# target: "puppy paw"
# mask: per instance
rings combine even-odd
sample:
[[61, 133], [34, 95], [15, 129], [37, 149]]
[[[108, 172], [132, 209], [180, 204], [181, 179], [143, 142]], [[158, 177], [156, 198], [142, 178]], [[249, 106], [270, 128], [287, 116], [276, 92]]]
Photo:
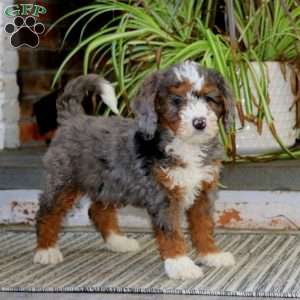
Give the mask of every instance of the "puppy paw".
[[180, 280], [189, 279], [196, 279], [202, 277], [203, 275], [202, 269], [193, 262], [189, 257], [185, 256], [180, 256], [182, 257], [172, 258], [166, 259], [164, 263], [165, 270], [169, 278], [174, 279], [182, 279]]
[[126, 236], [121, 235], [117, 234], [111, 234], [106, 240], [106, 248], [114, 252], [132, 252], [140, 250], [140, 248], [139, 244], [135, 239], [126, 237]]
[[60, 251], [57, 247], [50, 247], [52, 248], [42, 249], [38, 249], [35, 254], [33, 261], [36, 263], [44, 265], [53, 264], [57, 264], [63, 261], [63, 257], [61, 252]]
[[204, 256], [199, 256], [199, 261], [203, 264], [214, 267], [227, 267], [232, 266], [235, 264], [235, 260], [233, 255], [229, 252], [220, 252], [218, 253], [211, 253]]

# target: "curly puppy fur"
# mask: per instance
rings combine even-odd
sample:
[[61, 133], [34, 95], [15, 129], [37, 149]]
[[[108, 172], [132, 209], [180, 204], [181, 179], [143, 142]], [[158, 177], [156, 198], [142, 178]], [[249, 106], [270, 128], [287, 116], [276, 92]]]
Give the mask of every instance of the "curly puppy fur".
[[169, 277], [183, 279], [201, 277], [202, 270], [186, 256], [186, 246], [180, 228], [180, 219], [182, 212], [186, 212], [193, 244], [202, 260], [209, 261], [209, 265], [226, 266], [234, 262], [232, 255], [221, 253], [214, 244], [212, 219], [210, 213], [210, 195], [217, 185], [222, 154], [218, 138], [218, 121], [223, 120], [226, 131], [234, 123], [234, 107], [232, 98], [222, 77], [213, 70], [203, 68], [190, 60], [165, 70], [157, 72], [145, 79], [132, 103], [132, 108], [136, 116], [133, 120], [119, 117], [98, 117], [88, 116], [83, 113], [81, 102], [85, 94], [89, 92], [99, 96], [117, 113], [116, 102], [112, 87], [104, 79], [92, 74], [74, 79], [66, 87], [64, 93], [57, 102], [59, 128], [44, 158], [44, 164], [47, 171], [47, 184], [40, 198], [40, 208], [37, 215], [37, 251], [35, 262], [47, 264], [61, 261], [62, 257], [56, 245], [60, 226], [65, 215], [82, 195], [88, 195], [92, 202], [89, 214], [91, 219], [107, 243], [110, 249], [124, 251], [138, 250], [138, 243], [123, 236], [118, 226], [117, 209], [129, 204], [146, 209], [151, 219], [161, 256], [165, 263], [165, 270]]

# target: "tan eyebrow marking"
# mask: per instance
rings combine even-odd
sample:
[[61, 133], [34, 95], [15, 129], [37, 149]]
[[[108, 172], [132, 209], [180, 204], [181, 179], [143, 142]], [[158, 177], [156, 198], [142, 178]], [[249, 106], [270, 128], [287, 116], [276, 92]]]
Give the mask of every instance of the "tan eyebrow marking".
[[169, 91], [173, 94], [180, 95], [178, 96], [182, 96], [186, 95], [187, 92], [191, 91], [192, 87], [192, 83], [189, 81], [184, 81], [177, 85], [171, 86], [169, 87]]
[[218, 88], [215, 84], [209, 83], [205, 83], [201, 89], [202, 90], [196, 91], [195, 90], [195, 94], [198, 96], [203, 96], [209, 94], [214, 94], [216, 96], [220, 96], [220, 92]]

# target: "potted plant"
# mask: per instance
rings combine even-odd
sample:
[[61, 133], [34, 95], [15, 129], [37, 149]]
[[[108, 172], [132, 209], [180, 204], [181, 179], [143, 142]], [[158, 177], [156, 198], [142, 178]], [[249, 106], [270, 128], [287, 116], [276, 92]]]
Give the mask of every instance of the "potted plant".
[[[278, 151], [280, 143], [288, 147], [293, 146], [297, 136], [296, 112], [299, 107], [299, 63], [297, 66], [297, 58], [299, 61], [300, 45], [299, 9], [295, 1], [281, 1], [265, 1], [258, 4], [254, 1], [247, 2], [243, 1], [235, 1], [233, 9], [228, 14], [237, 30], [231, 36], [238, 46], [239, 50], [248, 56], [250, 63], [247, 69], [241, 68], [238, 73], [242, 78], [243, 86], [240, 90], [239, 98], [242, 102], [240, 106], [240, 118], [237, 123], [236, 145], [240, 154], [257, 154], [269, 151]], [[267, 130], [263, 115], [271, 130]], [[263, 107], [265, 98], [267, 107]], [[265, 94], [260, 96], [260, 90]], [[259, 84], [255, 84], [257, 79]], [[246, 80], [249, 84], [244, 84]]]
[[[217, 22], [216, 14], [220, 8], [216, 1], [207, 0], [181, 1], [138, 0], [128, 1], [101, 0], [76, 10], [63, 17], [58, 22], [72, 15], [79, 15], [67, 33], [82, 20], [86, 20], [81, 32], [78, 44], [69, 54], [60, 67], [54, 79], [54, 84], [60, 76], [66, 64], [81, 49], [85, 49], [84, 64], [84, 72], [91, 70], [113, 75], [120, 103], [120, 111], [125, 115], [130, 114], [128, 103], [135, 93], [142, 79], [150, 73], [159, 68], [163, 68], [183, 60], [192, 59], [207, 67], [218, 69], [232, 86], [235, 96], [238, 115], [237, 128], [237, 146], [243, 140], [242, 133], [248, 135], [247, 130], [248, 123], [255, 129], [256, 138], [267, 130], [283, 151], [276, 156], [281, 158], [292, 157], [300, 157], [300, 151], [287, 149], [297, 136], [291, 136], [291, 142], [286, 145], [277, 130], [277, 125], [274, 121], [271, 94], [268, 88], [270, 75], [275, 71], [270, 70], [271, 65], [268, 61], [280, 61], [280, 64], [276, 63], [276, 74], [280, 68], [283, 79], [292, 74], [291, 89], [296, 100], [292, 104], [299, 103], [299, 77], [297, 61], [299, 57], [300, 23], [300, 9], [293, 0], [282, 1], [278, 0], [273, 1], [269, 0], [263, 1], [256, 5], [254, 1], [226, 1], [226, 16], [229, 21], [228, 29]], [[85, 37], [84, 32], [89, 23], [96, 18], [108, 12], [113, 13], [115, 17], [92, 35]], [[220, 123], [220, 134], [228, 153], [235, 154], [235, 128], [232, 128], [227, 137]], [[285, 104], [285, 109], [295, 115], [295, 105]], [[100, 71], [98, 67], [109, 52], [109, 57]], [[256, 158], [268, 159], [273, 158], [273, 154], [267, 154]]]

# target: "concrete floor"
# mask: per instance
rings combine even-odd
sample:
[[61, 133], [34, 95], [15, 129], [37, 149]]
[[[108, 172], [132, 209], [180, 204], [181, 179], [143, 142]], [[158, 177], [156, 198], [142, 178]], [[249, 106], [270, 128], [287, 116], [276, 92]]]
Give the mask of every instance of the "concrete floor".
[[35, 300], [77, 300], [81, 299], [88, 300], [197, 300], [245, 300], [249, 299], [266, 300], [275, 300], [286, 299], [284, 298], [277, 298], [237, 297], [211, 296], [201, 296], [197, 295], [193, 296], [189, 295], [143, 295], [121, 294], [89, 294], [77, 293], [75, 294], [69, 293], [64, 294], [62, 293], [55, 294], [51, 293], [43, 294], [35, 293], [37, 294], [27, 293], [0, 293], [0, 300], [28, 300], [26, 299]]

